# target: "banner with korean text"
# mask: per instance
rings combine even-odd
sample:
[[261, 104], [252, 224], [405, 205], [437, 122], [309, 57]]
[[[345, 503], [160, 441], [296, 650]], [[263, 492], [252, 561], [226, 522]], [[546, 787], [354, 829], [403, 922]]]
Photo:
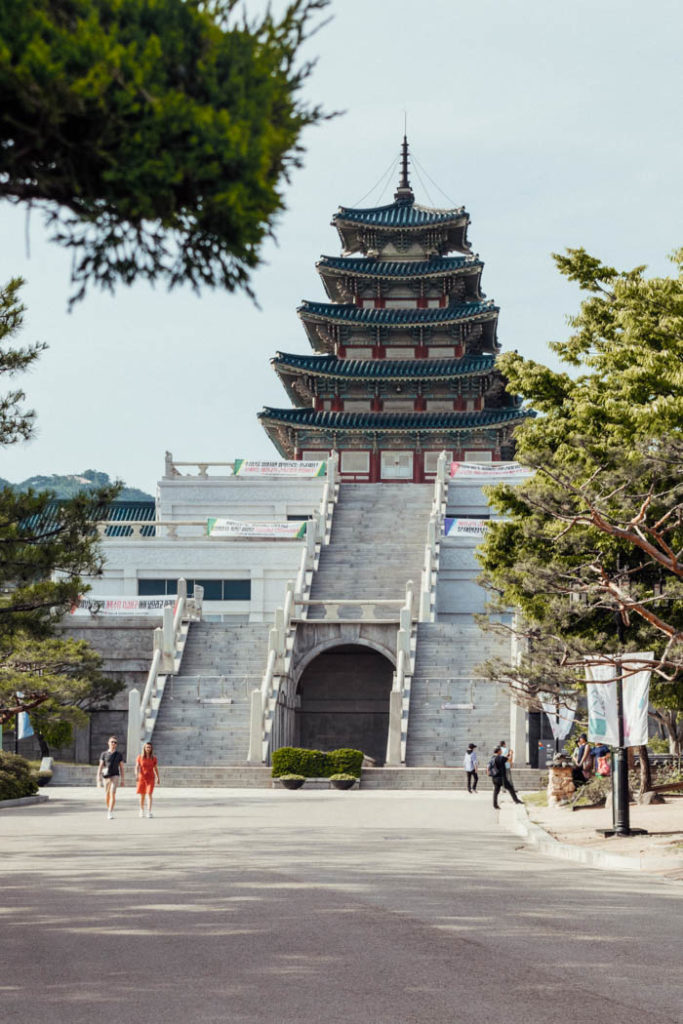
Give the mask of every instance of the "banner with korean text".
[[209, 518], [207, 522], [207, 534], [212, 537], [253, 538], [292, 539], [303, 539], [305, 535], [307, 522], [281, 522], [277, 523], [269, 522], [248, 522], [224, 518]]
[[291, 461], [252, 461], [241, 459], [235, 459], [233, 472], [235, 476], [248, 477], [279, 477], [308, 478], [323, 477], [326, 473], [326, 461], [317, 462]]
[[562, 741], [568, 736], [571, 730], [575, 715], [575, 706], [569, 707], [564, 704], [558, 704], [552, 695], [545, 693], [539, 695], [541, 705], [548, 719], [551, 729], [553, 738]]
[[480, 463], [453, 461], [450, 467], [450, 476], [460, 479], [477, 479], [483, 481], [493, 478], [508, 479], [521, 479], [531, 475], [533, 471], [515, 462], [502, 462]]
[[135, 615], [144, 614], [161, 616], [165, 607], [174, 607], [178, 598], [174, 595], [165, 596], [161, 595], [146, 597], [82, 597], [77, 605], [73, 606], [69, 612], [73, 615]]
[[651, 670], [647, 668], [637, 669], [638, 663], [652, 660], [653, 652], [627, 653], [621, 660], [605, 661], [586, 666], [588, 717], [588, 740], [614, 746], [619, 744], [619, 734], [617, 708], [617, 673], [622, 672], [624, 746], [629, 747], [646, 744], [648, 740], [648, 710]]
[[457, 536], [468, 536], [478, 539], [483, 539], [487, 527], [490, 521], [485, 519], [452, 518], [444, 517], [444, 535], [452, 537]]

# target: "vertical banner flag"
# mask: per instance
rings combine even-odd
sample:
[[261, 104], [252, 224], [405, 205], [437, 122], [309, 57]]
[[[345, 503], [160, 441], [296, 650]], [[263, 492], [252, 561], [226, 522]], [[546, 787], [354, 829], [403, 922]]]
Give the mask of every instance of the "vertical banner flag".
[[[21, 712], [16, 715], [17, 736], [17, 740], [22, 740], [35, 734], [27, 712]], [[18, 700], [22, 699], [24, 695], [23, 692], [17, 692], [16, 696]]]
[[551, 728], [553, 738], [562, 741], [569, 735], [575, 716], [575, 706], [571, 707], [567, 707], [565, 697], [565, 704], [561, 704], [558, 709], [554, 696], [550, 694], [545, 693], [539, 695], [540, 702], [548, 718]]
[[626, 747], [646, 744], [648, 739], [648, 715], [650, 668], [632, 672], [628, 667], [631, 662], [652, 660], [654, 652], [638, 652], [625, 655], [620, 666], [617, 662], [603, 662], [586, 666], [587, 692], [588, 714], [588, 737], [590, 742], [598, 742], [617, 747], [619, 739], [617, 708], [616, 674], [626, 666], [622, 683], [624, 718], [624, 743]]

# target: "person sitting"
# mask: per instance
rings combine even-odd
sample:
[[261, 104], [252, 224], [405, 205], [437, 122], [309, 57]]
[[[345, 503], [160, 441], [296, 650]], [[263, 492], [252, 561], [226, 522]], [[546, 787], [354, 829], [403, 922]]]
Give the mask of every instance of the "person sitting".
[[575, 785], [583, 785], [592, 777], [593, 771], [593, 758], [586, 734], [580, 734], [577, 746], [572, 757], [573, 765], [573, 770], [572, 777]]

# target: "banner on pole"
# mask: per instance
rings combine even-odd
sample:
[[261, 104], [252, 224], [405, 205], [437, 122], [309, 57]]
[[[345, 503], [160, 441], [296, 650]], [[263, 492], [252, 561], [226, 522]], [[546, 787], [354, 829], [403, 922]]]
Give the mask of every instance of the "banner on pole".
[[[28, 712], [20, 712], [16, 715], [17, 741], [28, 738], [34, 735], [34, 731], [30, 721]], [[16, 696], [18, 700], [22, 700], [24, 696], [23, 692], [17, 691]]]
[[652, 660], [653, 652], [627, 653], [620, 660], [606, 661], [586, 666], [587, 692], [588, 714], [588, 737], [590, 742], [598, 742], [613, 746], [619, 746], [619, 729], [617, 709], [617, 673], [622, 672], [624, 746], [629, 747], [646, 744], [648, 739], [648, 716], [650, 669], [630, 670], [628, 664]]
[[575, 713], [575, 706], [571, 707], [566, 706], [566, 697], [565, 703], [559, 706], [553, 696], [549, 694], [540, 694], [539, 699], [542, 707], [548, 718], [552, 732], [553, 738], [562, 741], [569, 735], [574, 721]]
[[235, 458], [233, 472], [234, 476], [249, 477], [281, 477], [308, 478], [323, 477], [326, 473], [326, 461], [253, 461]]
[[454, 518], [444, 517], [444, 536], [469, 536], [478, 539], [482, 539], [489, 524], [490, 520], [482, 519]]
[[303, 539], [306, 533], [307, 521], [302, 521], [274, 523], [270, 522], [256, 523], [224, 518], [208, 518], [207, 523], [207, 535], [214, 537], [219, 537], [289, 539]]
[[533, 474], [532, 470], [515, 462], [501, 462], [479, 463], [455, 461], [450, 464], [450, 476], [462, 479], [477, 479], [484, 480], [496, 477], [506, 479], [519, 479]]

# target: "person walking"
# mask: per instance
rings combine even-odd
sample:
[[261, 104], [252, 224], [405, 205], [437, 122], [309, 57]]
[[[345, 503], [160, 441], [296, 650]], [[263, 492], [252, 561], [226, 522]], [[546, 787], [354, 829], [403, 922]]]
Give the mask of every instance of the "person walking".
[[145, 817], [145, 796], [147, 799], [147, 818], [152, 818], [152, 799], [155, 783], [160, 783], [158, 768], [158, 762], [153, 750], [152, 742], [145, 742], [142, 752], [136, 759], [136, 774], [137, 784], [136, 791], [140, 798], [140, 804], [139, 817]]
[[464, 758], [464, 765], [467, 775], [467, 790], [471, 793], [476, 793], [478, 780], [478, 760], [476, 752], [476, 744], [470, 743], [467, 748]]
[[99, 788], [104, 783], [108, 819], [113, 819], [118, 786], [124, 787], [124, 759], [118, 748], [118, 738], [112, 735], [108, 741], [108, 749], [100, 754], [96, 779], [96, 783]]
[[507, 789], [510, 793], [515, 804], [520, 804], [524, 802], [519, 798], [511, 781], [507, 774], [508, 760], [507, 756], [503, 755], [500, 746], [496, 746], [487, 768], [487, 773], [491, 778], [493, 786], [493, 808], [499, 810], [498, 798], [501, 788]]

